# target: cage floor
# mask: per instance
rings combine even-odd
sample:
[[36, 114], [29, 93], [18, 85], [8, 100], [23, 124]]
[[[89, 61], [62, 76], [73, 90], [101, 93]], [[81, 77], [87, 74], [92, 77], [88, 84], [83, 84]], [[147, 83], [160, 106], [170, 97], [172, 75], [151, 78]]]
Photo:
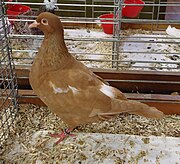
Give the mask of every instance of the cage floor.
[[[176, 68], [178, 72], [180, 67], [179, 68], [180, 56], [179, 57], [180, 49], [180, 45], [176, 43], [179, 40], [173, 40], [168, 38], [171, 38], [165, 35], [139, 34], [130, 34], [128, 38], [126, 38], [124, 43], [122, 44], [120, 48], [122, 52], [128, 52], [126, 53], [122, 53], [123, 59], [122, 57], [122, 61], [132, 61], [132, 63], [127, 66], [130, 67], [148, 67], [150, 68], [145, 68], [142, 70], [159, 70], [168, 71], [174, 68], [174, 71]], [[169, 64], [172, 62], [176, 62], [176, 64]], [[166, 62], [168, 63], [163, 63]]]
[[[119, 55], [119, 68], [126, 70], [147, 70], [170, 71], [179, 71], [180, 65], [179, 67], [180, 57], [179, 55], [180, 51], [180, 45], [176, 43], [178, 40], [172, 38], [164, 33], [160, 34], [154, 33], [153, 35], [150, 31], [136, 30], [123, 30], [122, 33], [121, 43], [119, 48], [121, 53]], [[83, 61], [88, 67], [95, 68], [112, 68], [112, 42], [102, 41], [104, 39], [112, 39], [110, 35], [103, 33], [102, 30], [88, 29], [90, 30], [82, 29], [65, 29], [66, 44], [70, 52], [74, 54], [77, 58]], [[30, 49], [37, 50], [41, 43], [41, 41], [35, 39], [27, 47], [27, 42], [17, 45], [17, 41], [12, 42], [12, 46], [16, 49]], [[19, 53], [14, 53], [14, 56], [17, 57], [16, 64], [31, 64], [33, 60], [26, 60], [29, 58], [35, 56], [31, 53], [33, 52], [27, 53], [17, 52]], [[87, 41], [80, 41], [84, 39]]]
[[[47, 143], [47, 136], [50, 131], [44, 130], [45, 131], [37, 131], [30, 139], [32, 148], [34, 145], [34, 153], [32, 149], [27, 148], [21, 144], [15, 142], [15, 147], [10, 151], [8, 155], [10, 159], [15, 155], [20, 154], [26, 154], [27, 158], [23, 160], [19, 159], [19, 163], [25, 162], [32, 163], [41, 164], [45, 162], [49, 162], [51, 163], [55, 162], [66, 163], [93, 163], [98, 164], [100, 163], [107, 164], [126, 163], [124, 164], [133, 163], [141, 164], [146, 163], [156, 163], [177, 164], [180, 159], [179, 147], [180, 139], [172, 137], [153, 137], [155, 136], [146, 137], [130, 135], [116, 134], [84, 133], [78, 133], [76, 139], [69, 138], [58, 145], [54, 147], [53, 143], [57, 140], [53, 139], [49, 139]], [[43, 146], [43, 148], [36, 152], [36, 145]], [[41, 142], [38, 141], [41, 140]]]
[[66, 163], [106, 163], [110, 164], [119, 163], [169, 163], [176, 164], [180, 159], [179, 149], [180, 139], [180, 116], [173, 115], [167, 116], [161, 120], [148, 119], [143, 117], [126, 114], [122, 114], [117, 117], [107, 121], [85, 125], [77, 128], [74, 132], [77, 135], [76, 138], [69, 138], [65, 140], [58, 145], [54, 145], [57, 139], [49, 137], [48, 133], [59, 133], [61, 128], [65, 128], [66, 126], [60, 119], [45, 107], [40, 107], [32, 105], [21, 105], [15, 126], [11, 132], [10, 136], [0, 153], [0, 162], [11, 163], [34, 163], [39, 164], [47, 162], [51, 163], [55, 162]]

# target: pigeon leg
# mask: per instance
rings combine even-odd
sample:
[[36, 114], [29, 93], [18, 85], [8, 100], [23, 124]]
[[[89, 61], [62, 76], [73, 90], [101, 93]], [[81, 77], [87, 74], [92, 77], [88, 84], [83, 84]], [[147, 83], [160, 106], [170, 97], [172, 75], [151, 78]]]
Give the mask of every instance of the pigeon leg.
[[59, 134], [50, 134], [50, 136], [55, 138], [59, 138], [59, 140], [54, 144], [56, 145], [62, 141], [66, 138], [70, 136], [73, 137], [77, 136], [75, 134], [71, 134], [71, 131], [74, 129], [66, 129], [61, 131], [63, 132]]

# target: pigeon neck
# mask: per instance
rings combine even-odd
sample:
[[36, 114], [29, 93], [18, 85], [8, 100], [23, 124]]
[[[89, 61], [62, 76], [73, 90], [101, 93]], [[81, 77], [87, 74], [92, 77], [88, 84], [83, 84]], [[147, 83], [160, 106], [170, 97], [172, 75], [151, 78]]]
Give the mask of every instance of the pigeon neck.
[[63, 32], [58, 32], [50, 34], [45, 34], [45, 38], [44, 39], [46, 46], [48, 45], [48, 47], [54, 51], [60, 52], [62, 52], [57, 54], [64, 56], [65, 54], [65, 56], [68, 55], [68, 51], [66, 45], [64, 41], [64, 36]]
[[55, 33], [57, 34], [53, 34], [45, 35], [45, 37], [44, 39], [41, 47], [40, 50], [41, 53], [38, 54], [42, 54], [40, 58], [42, 59], [42, 64], [54, 70], [55, 69], [63, 67], [67, 64], [68, 60], [70, 60], [72, 58], [71, 54], [69, 54], [68, 50], [65, 44], [63, 35], [59, 33]]

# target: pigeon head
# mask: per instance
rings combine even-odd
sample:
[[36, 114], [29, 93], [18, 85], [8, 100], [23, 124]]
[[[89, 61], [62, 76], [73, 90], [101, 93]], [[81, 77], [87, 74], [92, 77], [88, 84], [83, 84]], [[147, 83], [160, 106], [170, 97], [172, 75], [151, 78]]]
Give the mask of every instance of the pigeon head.
[[39, 14], [37, 18], [33, 23], [29, 25], [29, 28], [38, 28], [46, 35], [58, 32], [58, 33], [62, 33], [63, 35], [63, 27], [61, 22], [59, 18], [55, 15], [51, 13], [47, 12], [42, 12], [44, 13]]

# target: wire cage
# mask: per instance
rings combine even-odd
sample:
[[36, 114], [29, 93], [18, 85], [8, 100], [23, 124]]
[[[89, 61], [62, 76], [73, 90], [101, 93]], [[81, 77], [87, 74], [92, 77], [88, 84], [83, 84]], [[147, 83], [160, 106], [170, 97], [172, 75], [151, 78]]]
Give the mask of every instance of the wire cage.
[[[110, 85], [122, 91], [128, 99], [137, 100], [157, 108], [167, 114], [180, 114], [180, 100], [179, 102], [180, 94], [180, 34], [180, 3], [175, 0], [73, 0], [43, 0], [1, 0], [0, 8], [1, 22], [0, 28], [1, 38], [1, 48], [0, 81], [1, 85], [0, 110], [0, 144], [4, 142], [7, 137], [17, 112], [17, 98], [19, 103], [31, 103], [37, 105], [46, 106], [32, 91], [29, 81], [29, 73], [33, 60], [44, 37], [41, 31], [35, 29], [30, 31], [27, 26], [36, 19], [39, 13], [45, 11], [49, 11], [58, 15], [62, 22], [64, 29], [65, 41], [70, 53], [76, 58], [90, 68], [101, 68], [99, 69], [92, 69], [94, 73], [106, 80]], [[15, 163], [14, 156], [19, 161], [35, 161], [35, 156], [44, 158], [45, 153], [37, 148], [41, 146], [47, 150], [47, 161], [52, 160], [54, 163], [54, 155], [51, 160], [49, 154], [51, 154], [44, 144], [44, 140], [39, 139], [41, 133], [43, 136], [49, 133], [49, 129], [55, 130], [58, 120], [52, 115], [53, 119], [44, 119], [50, 112], [44, 108], [34, 107], [28, 106], [22, 106], [23, 111], [20, 126], [16, 125], [21, 128], [20, 132], [14, 133], [16, 143], [10, 149], [8, 158]], [[143, 121], [148, 123], [143, 125], [138, 121], [137, 123], [144, 129], [150, 130], [146, 128], [150, 121]], [[169, 121], [163, 123], [161, 128], [170, 133], [166, 127]], [[43, 123], [48, 120], [52, 120], [46, 128]], [[61, 149], [57, 149], [58, 159], [59, 162], [59, 152], [64, 153]], [[177, 137], [179, 135], [178, 130], [174, 130]], [[164, 136], [165, 132], [160, 130], [160, 134]], [[20, 146], [26, 152], [21, 153]], [[175, 116], [173, 123], [178, 123]], [[160, 126], [160, 124], [153, 124], [153, 126]], [[167, 126], [172, 130], [174, 126]], [[18, 97], [17, 94], [17, 81], [18, 83]], [[21, 136], [24, 141], [21, 143]], [[39, 159], [35, 162], [41, 162]], [[136, 131], [136, 126], [135, 129], [130, 131]], [[54, 150], [49, 150], [54, 153]], [[15, 77], [15, 70], [17, 74]], [[37, 147], [34, 143], [37, 143]]]
[[[62, 22], [65, 30], [65, 42], [71, 54], [90, 68], [100, 68], [108, 70], [143, 71], [149, 71], [176, 72], [180, 72], [180, 38], [178, 29], [180, 26], [180, 13], [167, 9], [175, 6], [180, 8], [180, 2], [170, 2], [166, 0], [113, 0], [70, 0], [66, 1], [64, 0], [52, 1], [54, 8], [48, 8], [50, 1], [45, 3], [41, 0], [25, 1], [1, 1], [1, 42], [3, 43], [1, 49], [1, 92], [2, 102], [0, 115], [1, 119], [0, 130], [2, 129], [3, 133], [0, 133], [2, 140], [6, 131], [13, 121], [17, 110], [17, 103], [16, 99], [17, 93], [17, 87], [12, 57], [16, 68], [30, 68], [43, 38], [42, 32], [35, 30], [29, 31], [28, 25], [35, 20], [38, 14], [44, 11], [50, 11], [58, 15]], [[178, 90], [179, 83], [177, 73], [171, 82], [175, 87], [164, 90], [164, 86], [157, 89], [159, 85], [164, 85], [170, 81], [169, 76], [163, 82], [161, 77], [153, 81], [148, 73], [145, 79], [151, 80], [150, 82], [146, 80], [144, 82], [143, 76], [140, 80], [134, 79], [110, 79], [112, 84], [120, 81], [121, 91], [130, 93], [139, 92], [142, 87], [141, 93], [169, 94]], [[31, 89], [28, 82], [19, 86], [19, 89]], [[133, 86], [123, 91], [121, 83], [127, 83], [123, 86]], [[28, 77], [28, 72], [25, 78], [23, 72], [21, 77], [17, 77], [22, 80]], [[149, 83], [153, 85], [149, 88], [145, 88]], [[157, 84], [156, 91], [151, 87]], [[13, 8], [18, 8], [18, 12], [11, 9]], [[167, 18], [173, 16], [175, 15], [175, 19]], [[19, 9], [25, 9], [20, 12]], [[12, 55], [10, 48], [12, 46]], [[132, 13], [133, 10], [137, 11]]]
[[[85, 63], [88, 67], [121, 70], [135, 70], [166, 71], [179, 72], [180, 68], [179, 63], [180, 59], [179, 42], [180, 37], [178, 35], [174, 36], [172, 28], [169, 25], [178, 28], [180, 23], [180, 12], [169, 11], [168, 7], [180, 7], [180, 2], [161, 0], [142, 1], [140, 0], [109, 0], [105, 1], [101, 0], [72, 0], [66, 1], [60, 0], [55, 4], [56, 6], [55, 13], [59, 16], [64, 25], [65, 31], [65, 40], [70, 52], [79, 60]], [[22, 13], [16, 17], [14, 17], [13, 32], [10, 36], [12, 45], [13, 56], [15, 60], [16, 65], [31, 65], [31, 64], [44, 35], [38, 35], [27, 30], [28, 23], [34, 20], [38, 16], [40, 6], [44, 6], [47, 4], [42, 1], [17, 1], [15, 2], [7, 2], [7, 4], [19, 4], [29, 6], [34, 13], [32, 14]], [[110, 34], [104, 34], [102, 27], [107, 29], [111, 25]], [[110, 17], [104, 18], [100, 17], [104, 14], [112, 15]], [[171, 16], [176, 15], [175, 19], [168, 18], [167, 14]], [[169, 26], [170, 33], [167, 32], [167, 27]]]
[[[0, 55], [0, 147], [8, 136], [12, 126], [14, 122], [17, 111], [17, 85], [15, 73], [14, 69], [14, 65], [11, 53], [11, 50], [9, 42], [9, 38], [8, 36], [10, 31], [8, 23], [4, 13], [5, 13], [5, 3], [1, 1], [0, 2], [0, 18], [1, 16], [0, 23], [0, 41], [1, 45], [0, 50], [1, 48]], [[2, 148], [1, 146], [0, 149]]]

